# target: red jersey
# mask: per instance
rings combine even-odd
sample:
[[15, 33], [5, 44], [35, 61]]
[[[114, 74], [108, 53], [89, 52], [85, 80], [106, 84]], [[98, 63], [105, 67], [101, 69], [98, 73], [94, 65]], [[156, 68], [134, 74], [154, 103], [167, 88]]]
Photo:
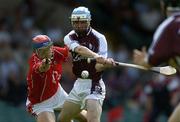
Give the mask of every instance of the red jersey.
[[27, 76], [28, 94], [28, 99], [30, 100], [31, 104], [35, 104], [45, 100], [53, 96], [56, 92], [59, 86], [60, 85], [58, 85], [61, 78], [62, 70], [62, 62], [63, 62], [67, 59], [68, 53], [68, 47], [62, 48], [54, 46], [52, 47], [53, 55], [52, 62], [48, 71], [44, 72], [39, 72], [39, 66], [41, 65], [42, 61], [42, 60], [38, 58], [38, 57], [34, 52], [32, 55], [29, 60], [29, 71]]

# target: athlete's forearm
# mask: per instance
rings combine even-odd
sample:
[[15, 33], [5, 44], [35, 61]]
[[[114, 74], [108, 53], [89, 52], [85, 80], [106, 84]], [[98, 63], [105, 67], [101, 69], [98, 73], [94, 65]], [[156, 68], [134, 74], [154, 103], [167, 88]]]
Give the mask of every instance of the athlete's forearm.
[[82, 46], [79, 46], [75, 48], [75, 52], [85, 57], [92, 58], [93, 58], [100, 56], [96, 53], [92, 51], [86, 47]]
[[79, 46], [75, 48], [75, 52], [85, 57], [95, 59], [97, 63], [104, 64], [105, 64], [106, 60], [107, 59], [98, 54], [83, 46]]
[[87, 58], [87, 63], [95, 62], [96, 63], [95, 67], [98, 72], [101, 71], [102, 71], [108, 68], [112, 68], [112, 67], [116, 66], [115, 62], [112, 58], [108, 58], [99, 57], [95, 58]]
[[104, 64], [96, 63], [95, 67], [98, 73], [99, 72], [105, 70], [109, 68], [111, 68], [115, 66], [112, 62], [112, 64], [108, 64], [106, 63]]

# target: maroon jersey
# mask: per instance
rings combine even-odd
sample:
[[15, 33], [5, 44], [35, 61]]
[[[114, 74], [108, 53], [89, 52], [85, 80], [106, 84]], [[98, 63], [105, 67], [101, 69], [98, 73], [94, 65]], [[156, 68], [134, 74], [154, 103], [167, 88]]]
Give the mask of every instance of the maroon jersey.
[[[81, 77], [81, 73], [83, 70], [87, 70], [89, 73], [90, 74], [89, 77], [90, 78], [92, 79], [92, 77], [96, 72], [95, 67], [95, 63], [87, 63], [87, 60], [83, 60], [83, 57], [82, 57], [78, 54], [76, 52], [72, 52], [73, 62], [73, 72], [77, 77]], [[79, 44], [84, 46], [92, 50], [92, 51], [97, 53], [99, 48], [99, 43], [98, 38], [91, 33], [87, 36], [83, 37], [85, 38], [79, 38], [75, 33], [70, 35], [69, 35], [71, 39], [71, 40], [75, 40], [78, 41]]]
[[104, 35], [91, 28], [90, 28], [89, 32], [85, 35], [83, 36], [79, 36], [75, 31], [71, 31], [70, 33], [66, 35], [64, 39], [64, 43], [67, 45], [70, 50], [72, 54], [73, 60], [73, 72], [77, 78], [81, 78], [81, 74], [83, 70], [87, 70], [89, 72], [89, 76], [88, 79], [92, 79], [92, 92], [95, 88], [95, 86], [99, 86], [99, 81], [102, 77], [102, 72], [97, 72], [95, 68], [96, 62], [87, 63], [86, 57], [84, 57], [74, 51], [75, 48], [80, 45], [84, 46], [96, 53], [104, 57], [107, 57], [107, 43], [106, 39]]
[[71, 31], [65, 38], [64, 41], [67, 46], [68, 46], [72, 53], [73, 61], [73, 72], [76, 76], [77, 77], [81, 78], [81, 73], [83, 70], [87, 70], [89, 73], [89, 78], [96, 82], [100, 82], [99, 81], [101, 77], [101, 73], [97, 73], [95, 67], [96, 62], [87, 63], [87, 62], [86, 58], [73, 51], [76, 46], [73, 45], [80, 45], [84, 46], [88, 48], [94, 52], [95, 52], [105, 57], [107, 57], [107, 43], [104, 35], [103, 35], [91, 28], [90, 29], [87, 35], [83, 36], [80, 36], [75, 33], [75, 31]]
[[60, 80], [62, 72], [62, 62], [63, 62], [67, 59], [68, 53], [68, 48], [62, 48], [53, 46], [51, 49], [52, 49], [53, 53], [52, 62], [49, 70], [45, 72], [39, 72], [39, 66], [41, 65], [42, 61], [42, 60], [38, 58], [38, 57], [34, 52], [32, 55], [29, 60], [29, 71], [27, 76], [28, 94], [28, 98], [32, 104], [38, 103], [45, 100], [49, 98], [55, 94], [59, 86], [58, 84]]
[[[167, 18], [158, 28], [154, 35], [153, 42], [149, 50], [148, 57], [149, 64], [154, 65], [158, 65], [162, 63], [163, 62], [167, 62], [169, 59], [173, 58], [175, 59], [180, 56], [180, 14], [176, 14], [172, 16]], [[179, 65], [180, 67], [180, 63], [179, 61]]]

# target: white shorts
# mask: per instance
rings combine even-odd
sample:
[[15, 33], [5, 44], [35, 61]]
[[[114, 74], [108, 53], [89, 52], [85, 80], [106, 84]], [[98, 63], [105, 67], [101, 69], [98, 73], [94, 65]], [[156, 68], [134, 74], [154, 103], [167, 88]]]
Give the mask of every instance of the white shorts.
[[73, 88], [69, 94], [68, 99], [67, 97], [67, 101], [69, 101], [80, 105], [82, 110], [83, 109], [86, 107], [85, 103], [87, 99], [93, 99], [98, 100], [101, 106], [102, 106], [103, 102], [105, 98], [105, 92], [106, 94], [104, 82], [103, 83], [102, 78], [99, 82], [101, 89], [101, 93], [95, 92], [91, 92], [92, 84], [92, 80], [90, 79], [84, 79], [78, 78], [75, 82], [74, 86], [73, 87]]
[[[61, 109], [68, 95], [65, 91], [61, 86], [60, 84], [59, 87], [56, 93], [50, 98], [40, 103], [35, 104], [30, 107], [32, 107], [31, 110], [32, 111], [31, 114], [36, 115], [41, 114], [39, 113], [47, 111], [50, 112], [54, 112], [55, 109]], [[31, 103], [30, 102], [27, 98], [26, 106], [27, 106]]]

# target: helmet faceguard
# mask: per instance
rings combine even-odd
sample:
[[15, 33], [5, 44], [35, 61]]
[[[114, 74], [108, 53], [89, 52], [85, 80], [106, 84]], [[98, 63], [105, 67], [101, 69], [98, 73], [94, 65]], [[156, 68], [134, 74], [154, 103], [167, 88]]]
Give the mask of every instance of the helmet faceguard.
[[82, 34], [87, 33], [90, 27], [91, 15], [89, 10], [87, 9], [89, 8], [83, 7], [77, 7], [79, 8], [75, 8], [72, 13], [70, 19], [71, 19], [71, 23], [73, 28], [77, 34]]

